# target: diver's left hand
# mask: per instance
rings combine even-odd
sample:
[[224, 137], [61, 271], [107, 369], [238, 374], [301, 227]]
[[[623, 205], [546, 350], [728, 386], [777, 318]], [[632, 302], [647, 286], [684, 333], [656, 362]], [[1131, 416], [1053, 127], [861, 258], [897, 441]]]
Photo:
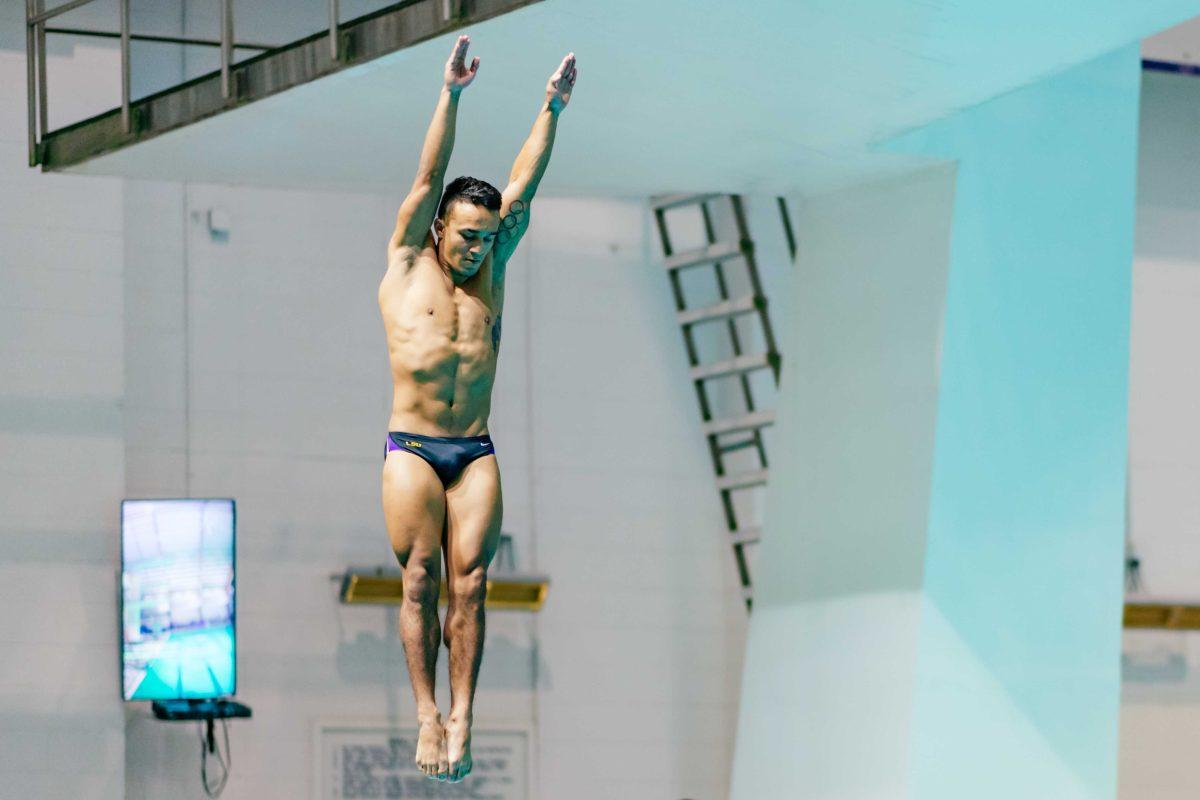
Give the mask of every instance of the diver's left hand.
[[556, 71], [551, 75], [546, 88], [547, 96], [547, 101], [552, 111], [557, 112], [565, 108], [569, 101], [577, 75], [576, 61], [574, 53], [572, 52], [565, 57]]

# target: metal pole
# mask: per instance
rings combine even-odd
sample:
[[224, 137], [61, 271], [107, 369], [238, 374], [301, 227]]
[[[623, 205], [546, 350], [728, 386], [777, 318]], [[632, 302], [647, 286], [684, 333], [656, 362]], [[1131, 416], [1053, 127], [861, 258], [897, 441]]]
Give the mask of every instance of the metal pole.
[[34, 53], [35, 43], [34, 30], [32, 20], [35, 14], [33, 0], [26, 0], [26, 10], [27, 88], [29, 167], [37, 166], [37, 120], [35, 112], [35, 103], [36, 83]]
[[[49, 128], [48, 119], [48, 103], [47, 82], [45, 22], [36, 23], [35, 30], [37, 49], [37, 68], [39, 88], [38, 92], [39, 112], [39, 122], [41, 134], [44, 137]], [[44, 0], [35, 0], [35, 9], [40, 15], [44, 5]]]
[[790, 258], [789, 266], [795, 266], [795, 260], [797, 249], [795, 237], [791, 222], [790, 216], [785, 199], [782, 195], [777, 198], [778, 206], [780, 211]]
[[131, 129], [130, 98], [130, 76], [131, 72], [130, 57], [130, 25], [129, 0], [120, 0], [121, 68], [121, 116], [124, 133], [129, 133]]
[[232, 0], [221, 0], [221, 78], [222, 96], [227, 99], [231, 97], [231, 84], [232, 36], [233, 26], [232, 13]]
[[335, 62], [339, 59], [338, 21], [339, 19], [339, 0], [329, 0], [329, 4], [330, 24], [329, 28], [330, 42], [330, 53], [331, 59]]

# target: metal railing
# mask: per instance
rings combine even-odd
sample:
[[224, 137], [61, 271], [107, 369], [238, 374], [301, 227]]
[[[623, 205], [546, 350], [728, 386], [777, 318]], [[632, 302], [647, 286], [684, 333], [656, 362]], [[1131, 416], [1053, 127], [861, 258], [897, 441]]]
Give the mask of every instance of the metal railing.
[[[130, 88], [131, 82], [130, 41], [141, 41], [219, 47], [222, 96], [227, 100], [233, 97], [233, 53], [235, 48], [262, 50], [274, 49], [271, 45], [235, 43], [232, 0], [216, 0], [220, 5], [220, 40], [216, 41], [196, 38], [143, 35], [132, 34], [130, 30], [130, 0], [119, 0], [119, 32], [47, 27], [49, 21], [66, 13], [89, 4], [96, 0], [70, 0], [50, 9], [45, 8], [45, 0], [26, 0], [26, 30], [29, 166], [36, 166], [39, 162], [40, 147], [48, 130], [48, 113], [46, 51], [46, 37], [47, 33], [120, 39], [121, 79], [121, 121], [124, 132], [128, 134], [132, 129]], [[328, 0], [330, 55], [335, 62], [339, 57], [339, 0]]]

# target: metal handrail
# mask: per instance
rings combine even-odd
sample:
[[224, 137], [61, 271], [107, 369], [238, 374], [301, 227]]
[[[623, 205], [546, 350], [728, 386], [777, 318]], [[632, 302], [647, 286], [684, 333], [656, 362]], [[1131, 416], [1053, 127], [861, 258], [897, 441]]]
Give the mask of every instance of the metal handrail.
[[[46, 83], [46, 53], [45, 38], [47, 33], [67, 33], [61, 29], [48, 29], [46, 22], [96, 0], [70, 0], [50, 9], [45, 9], [45, 0], [26, 0], [26, 42], [29, 167], [39, 163], [39, 146], [48, 129], [48, 103]], [[150, 37], [134, 37], [130, 31], [129, 0], [119, 0], [121, 72], [121, 121], [126, 134], [132, 129], [130, 86], [131, 82], [130, 43], [133, 38], [144, 39]], [[234, 95], [232, 63], [235, 44], [233, 38], [234, 25], [232, 0], [221, 0], [220, 68], [222, 96], [228, 100]], [[328, 0], [330, 53], [333, 60], [338, 61], [340, 53], [339, 32], [340, 0]], [[244, 45], [253, 49], [265, 49], [256, 45]], [[185, 43], [208, 44], [213, 43], [197, 41]], [[113, 35], [96, 31], [95, 35]]]
[[[149, 34], [142, 34], [130, 33], [130, 41], [135, 42], [143, 42], [192, 46], [220, 47], [219, 40]], [[46, 27], [46, 33], [85, 37], [119, 39], [121, 35], [119, 31], [104, 31], [80, 28]], [[240, 49], [264, 51], [275, 49], [277, 45], [243, 42], [235, 42], [234, 49]]]

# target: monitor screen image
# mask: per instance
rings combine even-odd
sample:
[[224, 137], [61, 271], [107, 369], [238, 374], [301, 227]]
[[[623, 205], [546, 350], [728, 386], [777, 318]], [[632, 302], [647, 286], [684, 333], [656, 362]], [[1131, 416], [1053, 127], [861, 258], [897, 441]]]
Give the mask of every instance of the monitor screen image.
[[122, 555], [121, 594], [123, 699], [128, 700], [210, 699], [236, 694], [235, 537], [235, 500], [225, 499], [170, 499], [126, 500], [122, 501], [121, 550]]

